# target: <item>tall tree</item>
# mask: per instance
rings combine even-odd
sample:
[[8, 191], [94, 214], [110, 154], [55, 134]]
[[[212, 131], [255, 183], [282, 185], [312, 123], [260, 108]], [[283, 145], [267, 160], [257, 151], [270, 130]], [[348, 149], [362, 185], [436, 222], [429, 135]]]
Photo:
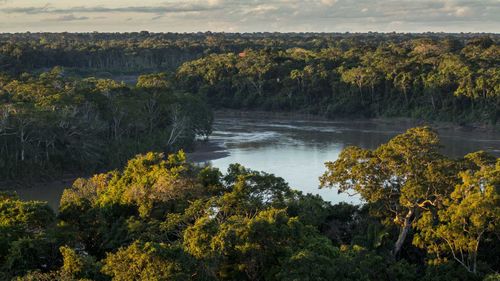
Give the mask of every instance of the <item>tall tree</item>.
[[400, 229], [398, 237], [394, 244], [393, 255], [398, 255], [408, 235], [423, 212], [427, 212], [442, 202], [457, 182], [455, 163], [439, 154], [439, 140], [437, 134], [428, 127], [421, 127], [409, 130], [405, 133], [395, 137], [387, 143], [374, 150], [367, 150], [357, 147], [349, 147], [343, 150], [337, 161], [326, 163], [327, 170], [320, 179], [322, 187], [336, 188], [341, 192], [356, 193], [365, 201], [369, 203], [373, 211], [379, 212], [386, 219], [386, 223], [397, 225]]

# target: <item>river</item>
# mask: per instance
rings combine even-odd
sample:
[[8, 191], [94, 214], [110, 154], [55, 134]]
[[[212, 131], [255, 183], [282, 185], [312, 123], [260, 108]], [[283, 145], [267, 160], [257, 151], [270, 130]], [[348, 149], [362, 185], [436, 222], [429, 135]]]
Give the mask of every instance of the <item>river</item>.
[[[353, 145], [372, 149], [389, 140], [396, 135], [416, 125], [415, 122], [400, 120], [345, 120], [335, 121], [293, 116], [283, 116], [254, 113], [240, 114], [222, 114], [218, 113], [215, 120], [213, 133], [208, 143], [199, 144], [197, 151], [188, 156], [192, 161], [210, 164], [225, 171], [231, 163], [239, 163], [248, 168], [271, 173], [284, 178], [292, 188], [320, 195], [326, 200], [336, 203], [342, 201], [353, 203], [360, 203], [357, 198], [338, 193], [334, 190], [318, 188], [319, 178], [325, 170], [324, 163], [335, 160], [343, 148]], [[442, 126], [439, 131], [443, 146], [442, 152], [451, 157], [461, 157], [470, 152], [482, 149], [500, 157], [500, 132], [460, 129]], [[30, 200], [34, 199], [48, 201], [51, 206], [57, 207], [62, 190], [71, 184], [67, 181], [41, 185], [35, 188], [18, 190], [18, 193], [22, 199]]]

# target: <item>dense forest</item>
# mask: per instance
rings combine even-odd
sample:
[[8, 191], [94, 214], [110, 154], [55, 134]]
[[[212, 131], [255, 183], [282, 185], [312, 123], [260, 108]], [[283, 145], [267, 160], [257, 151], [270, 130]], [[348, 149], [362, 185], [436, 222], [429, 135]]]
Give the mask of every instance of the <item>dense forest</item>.
[[[204, 33], [188, 34], [139, 32], [135, 33], [32, 33], [0, 34], [0, 183], [58, 178], [67, 173], [91, 177], [80, 178], [64, 191], [58, 211], [44, 202], [20, 200], [15, 193], [0, 192], [0, 280], [145, 280], [436, 280], [500, 280], [500, 194], [500, 160], [480, 150], [456, 160], [441, 154], [439, 136], [429, 127], [413, 128], [372, 150], [355, 147], [345, 148], [336, 161], [326, 163], [326, 170], [320, 179], [322, 189], [359, 196], [363, 205], [331, 204], [318, 196], [295, 191], [282, 178], [234, 164], [225, 171], [187, 161], [184, 151], [192, 149], [195, 142], [212, 135], [213, 109], [236, 109], [304, 112], [333, 118], [407, 117], [464, 124], [474, 123], [498, 128], [500, 113], [500, 37], [496, 34], [366, 34], [264, 33], [246, 34]], [[125, 75], [134, 79], [119, 81]]]
[[373, 150], [351, 147], [345, 149], [337, 161], [326, 164], [327, 169], [321, 179], [322, 187], [359, 194], [365, 203], [362, 207], [342, 203], [334, 206], [318, 197], [292, 190], [283, 179], [233, 164], [224, 175], [217, 168], [198, 166], [188, 163], [183, 152], [166, 156], [161, 153], [149, 153], [132, 158], [123, 169], [95, 175], [90, 178], [77, 180], [64, 192], [57, 216], [44, 202], [24, 202], [10, 194], [0, 195], [0, 280], [17, 280], [448, 280], [499, 280], [499, 265], [500, 173], [500, 161], [482, 152], [468, 154], [462, 159], [453, 160], [439, 154], [439, 138], [430, 128], [421, 127], [412, 129]]
[[500, 62], [499, 36], [495, 34], [374, 34], [278, 34], [271, 33], [251, 34], [200, 33], [196, 34], [153, 33], [143, 32], [121, 34], [102, 34], [98, 33], [76, 34], [64, 33], [4, 34], [0, 36], [0, 70], [14, 75], [62, 66], [68, 71], [85, 77], [96, 76], [111, 78], [119, 74], [139, 75], [143, 73], [167, 72], [174, 88], [207, 97], [210, 104], [216, 107], [243, 109], [261, 109], [277, 111], [297, 111], [333, 117], [408, 117], [453, 122], [462, 124], [473, 123], [496, 125], [500, 114], [500, 75], [498, 69]]
[[402, 116], [432, 120], [452, 121], [458, 123], [477, 122], [495, 125], [500, 115], [500, 73], [498, 67], [500, 63], [500, 46], [489, 38], [474, 39], [463, 45], [455, 38], [448, 38], [437, 42], [427, 38], [394, 43], [382, 43], [378, 44], [359, 42], [345, 46], [337, 46], [314, 51], [301, 48], [281, 50], [246, 50], [238, 54], [234, 53], [211, 55], [182, 65], [176, 72], [176, 78], [182, 89], [206, 95], [211, 103], [218, 106], [234, 108], [298, 111], [324, 115], [330, 117], [356, 117]]
[[63, 69], [56, 67], [50, 71], [35, 75], [24, 73], [18, 77], [0, 76], [0, 179], [12, 180], [49, 177], [58, 177], [62, 173], [83, 174], [121, 166], [129, 159], [137, 154], [152, 151], [175, 151], [181, 148], [189, 148], [197, 137], [206, 137], [211, 133], [212, 111], [204, 100], [192, 94], [173, 91], [164, 75], [144, 75], [139, 77], [137, 84], [133, 86], [107, 79], [86, 78], [82, 79], [65, 77]]
[[[28, 71], [59, 66], [78, 69], [83, 72], [85, 68], [95, 73], [103, 72], [124, 73], [138, 73], [148, 71], [156, 72], [161, 71], [174, 70], [184, 62], [210, 54], [237, 53], [250, 49], [285, 50], [291, 48], [302, 48], [310, 50], [317, 50], [333, 47], [348, 47], [353, 45], [368, 44], [375, 46], [387, 42], [395, 43], [422, 38], [432, 38], [432, 40], [441, 40], [452, 36], [462, 43], [481, 36], [474, 34], [379, 34], [375, 33], [363, 34], [336, 33], [332, 34], [300, 33], [253, 33], [249, 34], [231, 33], [194, 33], [190, 34], [142, 32], [138, 33], [30, 33], [0, 34], [0, 71]], [[498, 40], [497, 34], [490, 34], [494, 40]]]

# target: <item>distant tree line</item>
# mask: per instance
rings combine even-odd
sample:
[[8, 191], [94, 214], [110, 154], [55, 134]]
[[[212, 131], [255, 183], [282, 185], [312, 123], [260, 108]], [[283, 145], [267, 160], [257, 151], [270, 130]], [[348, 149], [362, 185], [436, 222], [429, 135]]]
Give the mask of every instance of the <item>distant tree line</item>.
[[[12, 34], [6, 33], [0, 34], [0, 71], [12, 71], [17, 72], [38, 70], [61, 66], [68, 68], [75, 68], [83, 72], [109, 71], [115, 73], [138, 73], [146, 71], [158, 71], [175, 70], [181, 63], [214, 53], [240, 52], [248, 48], [283, 50], [296, 47], [314, 50], [331, 47], [344, 47], [368, 43], [374, 45], [389, 41], [396, 42], [418, 38], [428, 37], [437, 39], [449, 37], [449, 34], [383, 34], [371, 33], [365, 34], [317, 33], [250, 33], [246, 34], [232, 33], [193, 33], [189, 34], [171, 33], [134, 32], [132, 33], [16, 33]], [[457, 39], [463, 42], [479, 35], [473, 34], [453, 34]]]
[[83, 79], [66, 77], [64, 71], [59, 67], [39, 75], [23, 74], [17, 77], [0, 76], [0, 179], [27, 179], [31, 177], [56, 176], [63, 172], [74, 173], [91, 172], [120, 166], [136, 154], [151, 151], [174, 151], [181, 148], [189, 148], [196, 136], [205, 137], [211, 133], [212, 113], [204, 100], [191, 94], [172, 91], [164, 74], [140, 76], [136, 86], [129, 86], [113, 80], [90, 78]]
[[482, 152], [472, 153], [461, 159], [451, 159], [439, 154], [439, 138], [430, 128], [413, 128], [372, 151], [354, 147], [346, 148], [335, 162], [327, 163], [327, 169], [321, 180], [323, 187], [349, 193], [357, 193], [365, 204], [361, 207], [344, 203], [333, 205], [316, 196], [292, 190], [283, 179], [233, 163], [224, 175], [217, 168], [196, 166], [187, 162], [183, 152], [166, 156], [161, 153], [149, 153], [132, 158], [123, 169], [76, 180], [63, 194], [58, 216], [43, 202], [24, 202], [10, 194], [0, 194], [0, 279], [5, 280], [232, 280], [421, 280], [436, 281], [499, 280], [500, 160]]

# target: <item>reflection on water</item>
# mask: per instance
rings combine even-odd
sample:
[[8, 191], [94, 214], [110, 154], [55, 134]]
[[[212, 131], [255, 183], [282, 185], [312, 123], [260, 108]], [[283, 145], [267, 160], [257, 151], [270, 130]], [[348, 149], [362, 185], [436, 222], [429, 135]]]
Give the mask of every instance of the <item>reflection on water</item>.
[[[309, 193], [319, 194], [325, 199], [335, 203], [341, 201], [358, 203], [359, 200], [329, 189], [323, 190], [318, 189], [319, 177], [325, 170], [324, 163], [328, 161], [334, 161], [342, 149], [351, 144], [365, 148], [374, 148], [387, 141], [396, 135], [415, 125], [407, 122], [385, 121], [323, 121], [299, 119], [290, 120], [275, 118], [251, 117], [239, 117], [217, 116], [214, 128], [214, 132], [207, 147], [221, 146], [218, 152], [201, 147], [199, 151], [190, 155], [192, 161], [209, 162], [214, 166], [219, 168], [224, 172], [231, 163], [239, 163], [251, 169], [268, 172], [284, 178], [289, 183], [291, 187]], [[493, 133], [469, 132], [453, 130], [441, 130], [440, 135], [444, 146], [443, 153], [453, 157], [461, 157], [467, 153], [479, 150], [486, 150], [500, 157], [500, 132]], [[22, 199], [31, 200], [35, 199], [49, 202], [51, 206], [57, 207], [63, 188], [72, 185], [68, 182], [58, 182], [40, 186], [36, 185], [31, 189], [20, 190], [19, 194]]]
[[[319, 194], [325, 199], [335, 203], [340, 201], [359, 203], [357, 198], [348, 196], [329, 189], [318, 189], [319, 182], [318, 178], [325, 170], [324, 163], [328, 161], [334, 161], [343, 148], [352, 145], [373, 149], [414, 125], [410, 123], [359, 121], [325, 121], [269, 119], [245, 117], [218, 117], [215, 122], [213, 135], [210, 140], [219, 144], [228, 152], [227, 156], [210, 161], [212, 165], [225, 171], [231, 163], [239, 163], [249, 168], [274, 174], [283, 178], [289, 183], [291, 187], [309, 193]], [[468, 153], [482, 149], [500, 155], [500, 134], [475, 132], [471, 133], [452, 130], [441, 130], [440, 135], [444, 147], [442, 152], [453, 157], [460, 157]]]

